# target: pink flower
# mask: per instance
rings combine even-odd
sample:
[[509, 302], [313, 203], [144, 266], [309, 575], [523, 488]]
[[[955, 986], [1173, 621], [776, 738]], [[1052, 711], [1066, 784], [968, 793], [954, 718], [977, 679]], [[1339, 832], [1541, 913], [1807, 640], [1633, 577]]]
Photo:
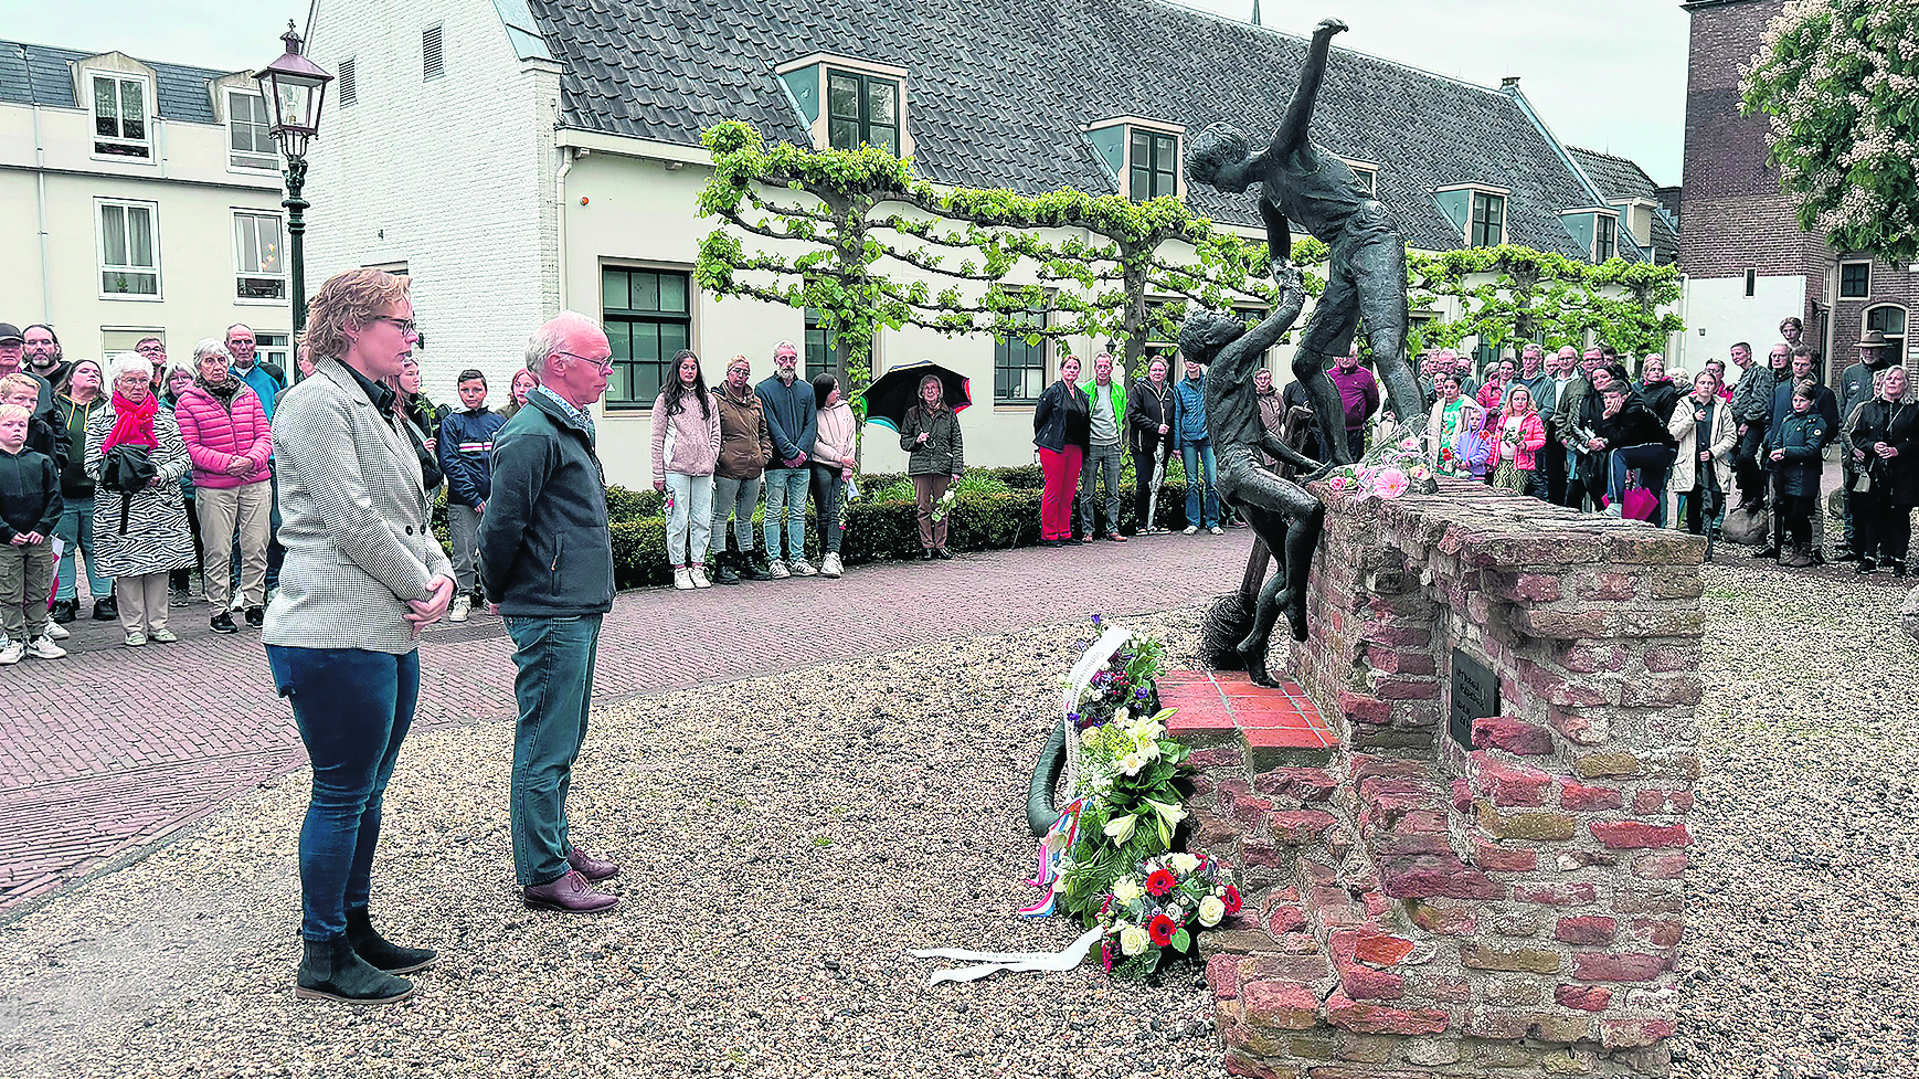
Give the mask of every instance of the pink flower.
[[1380, 471], [1375, 479], [1374, 491], [1381, 499], [1393, 499], [1405, 494], [1409, 487], [1408, 477], [1398, 469], [1388, 468]]
[[1352, 482], [1349, 477], [1341, 475], [1337, 475], [1330, 478], [1329, 483], [1330, 489], [1334, 491], [1344, 491], [1350, 486]]

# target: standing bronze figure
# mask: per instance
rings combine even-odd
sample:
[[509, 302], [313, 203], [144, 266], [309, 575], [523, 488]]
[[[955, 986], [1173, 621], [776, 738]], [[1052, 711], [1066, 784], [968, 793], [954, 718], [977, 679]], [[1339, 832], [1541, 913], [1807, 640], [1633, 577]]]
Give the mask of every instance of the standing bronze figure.
[[1293, 360], [1293, 374], [1308, 390], [1321, 430], [1321, 440], [1337, 463], [1353, 463], [1345, 437], [1341, 397], [1324, 370], [1362, 325], [1397, 420], [1404, 425], [1423, 416], [1423, 397], [1402, 352], [1408, 324], [1407, 277], [1404, 243], [1392, 219], [1341, 158], [1310, 141], [1308, 130], [1328, 61], [1332, 36], [1349, 28], [1336, 18], [1320, 22], [1311, 40], [1297, 90], [1267, 148], [1255, 157], [1244, 133], [1229, 123], [1213, 123], [1193, 139], [1185, 167], [1190, 180], [1230, 192], [1243, 192], [1256, 182], [1261, 183], [1260, 206], [1268, 222], [1281, 221], [1277, 257], [1290, 257], [1289, 222], [1298, 224], [1330, 248], [1327, 286], [1314, 309]]

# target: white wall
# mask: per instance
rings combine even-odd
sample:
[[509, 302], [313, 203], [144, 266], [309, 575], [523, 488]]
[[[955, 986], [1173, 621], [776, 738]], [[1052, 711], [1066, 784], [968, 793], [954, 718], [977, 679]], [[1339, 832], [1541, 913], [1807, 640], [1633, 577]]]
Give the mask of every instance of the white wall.
[[[365, 265], [404, 264], [413, 279], [411, 298], [426, 339], [419, 353], [427, 395], [439, 403], [457, 403], [453, 381], [459, 371], [472, 366], [488, 373], [493, 405], [504, 404], [512, 370], [521, 364], [525, 343], [538, 324], [558, 307], [557, 265], [550, 226], [556, 153], [552, 145], [559, 84], [550, 64], [523, 64], [512, 51], [493, 4], [471, 0], [421, 0], [400, 5], [369, 0], [328, 0], [317, 5], [308, 51], [318, 64], [336, 75], [343, 60], [354, 59], [358, 101], [342, 107], [337, 82], [329, 89], [320, 134], [309, 151], [307, 285], [310, 296], [333, 273]], [[443, 23], [444, 76], [423, 79], [421, 32]]]
[[[1684, 312], [1688, 328], [1678, 336], [1682, 344], [1674, 363], [1696, 374], [1709, 359], [1727, 360], [1731, 344], [1743, 341], [1750, 343], [1759, 363], [1763, 363], [1771, 345], [1778, 341], [1777, 325], [1785, 316], [1798, 313], [1804, 306], [1808, 278], [1802, 275], [1757, 277], [1753, 296], [1746, 297], [1744, 277], [1687, 279]], [[1727, 377], [1736, 380], [1736, 369], [1728, 363]]]
[[[0, 273], [0, 319], [19, 325], [46, 321], [57, 328], [68, 359], [101, 357], [110, 334], [125, 349], [130, 333], [159, 333], [177, 357], [201, 337], [218, 336], [233, 322], [246, 322], [260, 332], [286, 333], [291, 327], [287, 302], [236, 300], [233, 211], [282, 212], [279, 173], [229, 168], [225, 126], [153, 120], [153, 161], [94, 160], [90, 114], [79, 109], [39, 108], [37, 142], [34, 107], [0, 104], [0, 251], [5, 251], [6, 273]], [[101, 295], [96, 197], [154, 202], [159, 256], [160, 297]], [[42, 262], [40, 205], [44, 189], [47, 241]]]

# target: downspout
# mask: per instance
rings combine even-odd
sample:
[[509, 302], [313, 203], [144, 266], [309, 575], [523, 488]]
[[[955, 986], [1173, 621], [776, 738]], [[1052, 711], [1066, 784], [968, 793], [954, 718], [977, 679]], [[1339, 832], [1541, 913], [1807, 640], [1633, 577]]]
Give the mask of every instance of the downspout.
[[40, 105], [37, 101], [37, 95], [32, 85], [32, 72], [27, 49], [22, 45], [17, 47], [28, 82], [28, 99], [33, 103], [31, 108], [35, 151], [35, 171], [38, 226], [40, 277], [42, 292], [42, 317], [50, 323], [53, 318], [50, 273], [50, 242], [45, 185], [46, 167]]
[[557, 202], [556, 219], [558, 272], [557, 293], [559, 310], [568, 310], [567, 296], [568, 267], [566, 254], [567, 248], [567, 213], [566, 180], [575, 162], [574, 148], [570, 146], [561, 146], [562, 162], [556, 174]]

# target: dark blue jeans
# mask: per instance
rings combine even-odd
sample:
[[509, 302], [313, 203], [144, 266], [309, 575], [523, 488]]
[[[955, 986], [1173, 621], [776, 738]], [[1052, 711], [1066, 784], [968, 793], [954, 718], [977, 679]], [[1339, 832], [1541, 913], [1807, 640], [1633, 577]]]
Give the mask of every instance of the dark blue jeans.
[[277, 691], [289, 700], [313, 769], [312, 794], [299, 842], [299, 865], [302, 889], [302, 937], [318, 942], [344, 934], [346, 909], [369, 906], [371, 867], [380, 832], [383, 795], [414, 714], [419, 688], [418, 652], [396, 655], [357, 649], [320, 649], [267, 645], [268, 659]]
[[510, 821], [517, 882], [523, 887], [551, 882], [568, 872], [566, 857], [571, 848], [565, 805], [573, 769], [586, 733], [597, 650], [603, 615], [562, 617], [508, 617], [503, 621], [517, 648], [513, 659], [518, 669], [514, 690], [519, 712], [515, 738], [510, 800]]

